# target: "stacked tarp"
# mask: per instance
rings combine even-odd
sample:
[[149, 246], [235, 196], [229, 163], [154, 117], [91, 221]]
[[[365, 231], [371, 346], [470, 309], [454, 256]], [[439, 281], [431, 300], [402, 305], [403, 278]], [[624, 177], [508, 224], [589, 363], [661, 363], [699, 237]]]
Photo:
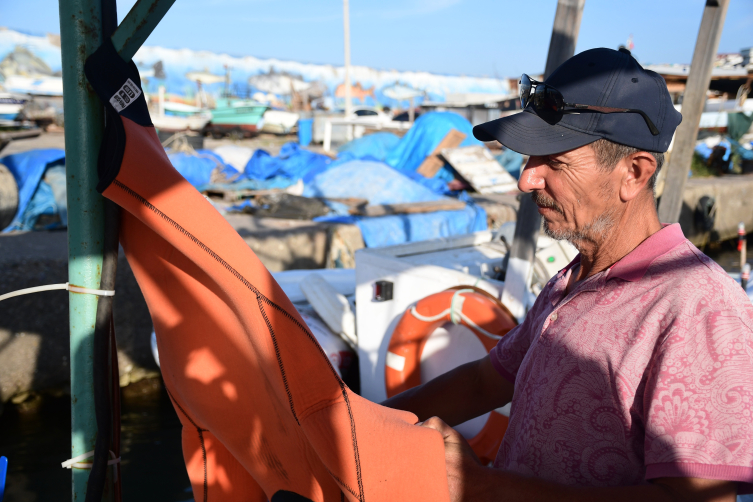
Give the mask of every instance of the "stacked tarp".
[[[302, 179], [304, 185], [303, 196], [327, 199], [357, 198], [367, 200], [370, 205], [378, 205], [436, 201], [451, 193], [446, 184], [455, 178], [452, 169], [446, 165], [430, 180], [415, 171], [452, 129], [457, 130], [467, 135], [461, 146], [481, 144], [472, 137], [472, 125], [461, 116], [450, 112], [434, 112], [422, 115], [402, 139], [391, 133], [374, 133], [355, 140], [341, 147], [337, 160], [307, 150], [294, 143], [285, 144], [278, 155], [274, 157], [262, 150], [257, 150], [234, 183], [220, 188], [284, 188]], [[332, 214], [315, 220], [358, 224], [367, 247], [376, 247], [450, 236], [485, 230], [487, 226], [486, 213], [464, 194], [460, 195], [467, 205], [463, 210], [375, 217], [352, 216], [344, 204], [328, 201]], [[235, 206], [230, 210], [245, 210], [250, 202]], [[208, 189], [211, 185], [204, 185], [199, 189]]]
[[[37, 149], [10, 155], [0, 158], [0, 162], [6, 166], [14, 177], [19, 189], [19, 203], [17, 212], [11, 224], [1, 231], [6, 232], [14, 230], [32, 230], [40, 216], [44, 214], [51, 215], [65, 213], [65, 192], [60, 196], [60, 181], [59, 171], [64, 170], [65, 155], [63, 149]], [[49, 181], [45, 181], [46, 174], [55, 168], [55, 176], [50, 176]], [[62, 176], [64, 190], [64, 175], [63, 178]]]
[[[353, 160], [336, 165], [316, 175], [305, 186], [303, 196], [334, 199], [341, 198], [351, 198], [366, 199], [370, 205], [380, 205], [441, 200], [445, 198], [386, 164], [373, 161]], [[379, 247], [464, 234], [488, 229], [485, 210], [466, 197], [466, 209], [451, 211], [438, 211], [429, 213], [393, 215], [376, 217], [352, 216], [347, 214], [346, 208], [332, 204], [333, 209], [340, 215], [316, 218], [315, 221], [357, 224], [367, 247]]]
[[240, 170], [229, 163], [219, 154], [225, 150], [199, 150], [195, 152], [170, 152], [168, 156], [173, 166], [194, 186], [200, 191], [217, 190], [252, 190], [285, 189], [311, 173], [323, 170], [332, 160], [328, 157], [303, 149], [297, 143], [287, 143], [282, 148], [278, 156], [272, 156], [264, 150], [256, 150]]

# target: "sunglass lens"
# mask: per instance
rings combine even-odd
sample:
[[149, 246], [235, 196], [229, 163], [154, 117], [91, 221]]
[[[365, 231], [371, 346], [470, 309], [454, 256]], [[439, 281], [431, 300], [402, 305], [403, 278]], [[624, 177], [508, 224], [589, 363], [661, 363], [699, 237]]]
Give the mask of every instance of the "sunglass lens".
[[528, 106], [532, 86], [530, 78], [524, 73], [519, 80], [519, 94], [521, 106], [522, 109], [524, 109]]
[[541, 84], [536, 87], [533, 97], [532, 96], [534, 107], [538, 110], [545, 110], [553, 112], [560, 112], [564, 107], [564, 99], [559, 91], [553, 88], [543, 84]]

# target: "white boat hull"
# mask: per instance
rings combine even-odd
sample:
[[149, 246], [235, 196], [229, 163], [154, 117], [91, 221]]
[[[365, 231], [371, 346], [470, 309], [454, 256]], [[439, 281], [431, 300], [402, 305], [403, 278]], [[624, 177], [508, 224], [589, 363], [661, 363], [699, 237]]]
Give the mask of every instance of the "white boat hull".
[[201, 114], [194, 116], [188, 117], [168, 116], [170, 115], [158, 116], [152, 116], [152, 122], [155, 128], [162, 131], [175, 131], [175, 132], [188, 130], [195, 131], [201, 131], [204, 127], [211, 119], [211, 114]]

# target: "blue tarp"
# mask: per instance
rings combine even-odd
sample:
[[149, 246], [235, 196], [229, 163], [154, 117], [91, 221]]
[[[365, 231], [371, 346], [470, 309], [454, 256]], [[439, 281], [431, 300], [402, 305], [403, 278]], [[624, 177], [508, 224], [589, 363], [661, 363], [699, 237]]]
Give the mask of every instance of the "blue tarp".
[[440, 211], [429, 213], [395, 215], [376, 217], [343, 216], [314, 218], [314, 221], [354, 224], [358, 226], [367, 247], [380, 247], [465, 234], [488, 229], [485, 210], [479, 206], [469, 204], [465, 209], [454, 211]]
[[244, 178], [256, 180], [264, 180], [279, 176], [294, 179], [306, 178], [307, 173], [322, 171], [331, 161], [329, 157], [301, 148], [299, 144], [291, 142], [283, 145], [278, 156], [274, 157], [264, 150], [256, 150], [244, 169]]
[[381, 132], [370, 134], [353, 140], [340, 147], [337, 151], [341, 154], [345, 152], [351, 153], [355, 158], [364, 159], [368, 158], [383, 162], [387, 156], [400, 142], [400, 138], [394, 134], [387, 132]]
[[238, 178], [239, 174], [237, 170], [224, 162], [220, 156], [209, 150], [198, 150], [197, 155], [181, 152], [173, 153], [169, 153], [168, 157], [171, 163], [182, 176], [191, 184], [196, 187], [210, 183], [212, 172], [218, 169], [227, 178], [231, 180]]
[[[411, 180], [406, 175], [380, 162], [357, 160], [343, 163], [315, 176], [305, 187], [303, 195], [310, 197], [345, 198], [349, 197], [367, 199], [371, 205], [431, 201], [440, 200], [444, 198], [421, 184]], [[315, 221], [341, 222], [359, 225], [366, 247], [378, 247], [463, 234], [487, 229], [486, 214], [482, 207], [475, 206], [467, 195], [463, 194], [460, 198], [469, 204], [465, 209], [454, 211], [439, 211], [431, 213], [398, 215], [378, 217], [348, 216], [338, 211], [343, 216], [316, 217]]]
[[[483, 144], [472, 136], [472, 124], [461, 116], [452, 112], [432, 112], [421, 115], [396, 147], [387, 156], [384, 162], [401, 171], [415, 172], [427, 156], [431, 154], [450, 130], [454, 129], [466, 135], [465, 139], [460, 146], [470, 146]], [[445, 165], [434, 177], [450, 182], [454, 178], [452, 171]]]
[[[14, 230], [31, 230], [41, 214], [53, 214], [57, 211], [53, 192], [49, 185], [42, 182], [44, 174], [48, 167], [64, 163], [64, 151], [60, 149], [38, 149], [11, 155], [0, 158], [0, 162], [8, 168], [14, 177], [19, 189], [19, 204], [17, 213], [12, 222], [3, 232]], [[40, 191], [37, 196], [40, 185], [44, 185]]]
[[487, 218], [484, 208], [470, 204], [465, 209], [456, 211], [439, 211], [430, 213], [395, 215], [379, 217], [362, 218], [356, 222], [360, 229], [365, 243], [367, 247], [379, 247], [466, 234], [487, 229]]
[[444, 198], [424, 186], [412, 180], [384, 163], [374, 161], [352, 160], [329, 168], [313, 177], [305, 186], [303, 195], [307, 197], [342, 198], [354, 198], [367, 199], [371, 205], [431, 201]]
[[263, 180], [242, 179], [238, 181], [230, 183], [209, 183], [197, 186], [197, 189], [202, 192], [204, 191], [237, 190], [258, 190], [283, 189], [295, 184], [297, 180], [295, 180], [281, 176], [277, 176], [269, 179]]

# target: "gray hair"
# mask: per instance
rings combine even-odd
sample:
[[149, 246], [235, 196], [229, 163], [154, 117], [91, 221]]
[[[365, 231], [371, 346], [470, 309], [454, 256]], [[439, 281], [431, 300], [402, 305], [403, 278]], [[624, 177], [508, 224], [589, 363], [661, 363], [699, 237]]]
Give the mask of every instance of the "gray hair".
[[656, 182], [659, 173], [665, 161], [665, 153], [653, 152], [632, 147], [616, 143], [606, 139], [602, 138], [590, 144], [596, 155], [598, 164], [606, 171], [610, 171], [623, 159], [628, 156], [638, 152], [645, 151], [653, 156], [657, 163], [657, 167], [655, 172], [647, 183], [647, 187], [655, 194]]

